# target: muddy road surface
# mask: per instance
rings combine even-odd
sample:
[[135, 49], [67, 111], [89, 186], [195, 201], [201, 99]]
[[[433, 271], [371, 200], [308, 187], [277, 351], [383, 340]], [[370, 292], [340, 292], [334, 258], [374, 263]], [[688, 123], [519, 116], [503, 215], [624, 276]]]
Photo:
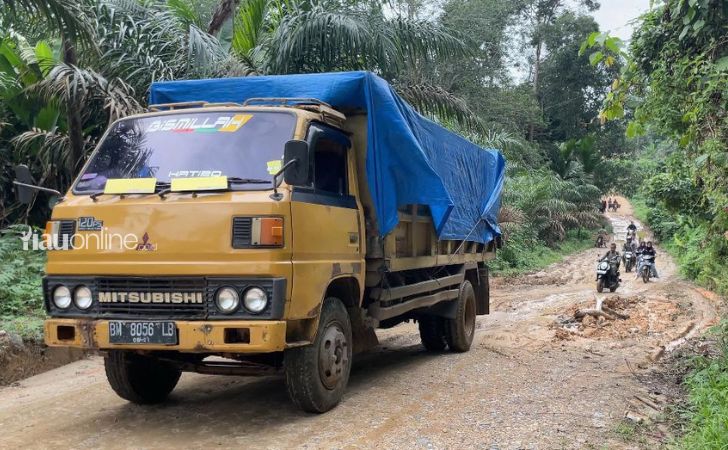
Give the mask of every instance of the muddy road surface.
[[[677, 348], [685, 338], [701, 332], [717, 321], [716, 300], [680, 279], [670, 259], [658, 249], [659, 280], [645, 284], [630, 274], [622, 274], [623, 284], [614, 294], [598, 294], [628, 319], [573, 319], [576, 309], [593, 308], [597, 298], [594, 279], [597, 255], [605, 250], [590, 249], [537, 273], [514, 278], [491, 280], [491, 315], [479, 318], [475, 341], [469, 354], [426, 353], [420, 344], [416, 326], [409, 323], [380, 333], [381, 349], [359, 357], [352, 372], [349, 389], [342, 404], [324, 416], [301, 413], [288, 401], [282, 378], [240, 378], [185, 374], [167, 404], [149, 407], [136, 406], [119, 399], [107, 385], [101, 358], [95, 357], [73, 363], [0, 389], [0, 448], [203, 448], [219, 447], [272, 448], [540, 448], [630, 448], [615, 431], [626, 414], [645, 416], [665, 399], [639, 382], [639, 374], [649, 370], [657, 359]], [[609, 214], [620, 247], [631, 212], [625, 200], [619, 212]]]

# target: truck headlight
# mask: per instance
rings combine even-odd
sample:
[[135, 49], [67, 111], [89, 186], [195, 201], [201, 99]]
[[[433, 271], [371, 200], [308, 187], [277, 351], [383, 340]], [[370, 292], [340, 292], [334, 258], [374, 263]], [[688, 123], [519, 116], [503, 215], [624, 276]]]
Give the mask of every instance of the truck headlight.
[[70, 291], [67, 287], [63, 285], [58, 285], [53, 291], [53, 304], [60, 309], [67, 309], [71, 304], [72, 300]]
[[91, 307], [93, 302], [92, 291], [86, 286], [83, 285], [76, 288], [74, 292], [74, 302], [76, 306], [80, 309], [85, 310]]
[[234, 288], [230, 287], [223, 287], [217, 291], [215, 299], [217, 308], [221, 312], [225, 314], [229, 314], [233, 312], [238, 308], [240, 301], [239, 294]]
[[245, 291], [244, 297], [244, 302], [245, 308], [251, 312], [256, 314], [261, 312], [267, 307], [268, 303], [268, 298], [266, 292], [262, 289], [257, 287], [253, 287]]

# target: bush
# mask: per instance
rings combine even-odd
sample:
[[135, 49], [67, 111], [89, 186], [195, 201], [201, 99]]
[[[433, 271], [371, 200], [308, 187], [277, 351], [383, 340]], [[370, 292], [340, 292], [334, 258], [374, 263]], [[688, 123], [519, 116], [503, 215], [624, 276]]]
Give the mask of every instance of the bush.
[[728, 334], [728, 322], [723, 321], [716, 331], [721, 341], [722, 354], [716, 358], [700, 358], [694, 361], [696, 366], [685, 380], [685, 384], [688, 389], [688, 399], [689, 405], [684, 415], [688, 421], [685, 435], [679, 440], [679, 447], [691, 449], [705, 449], [709, 448], [720, 449], [728, 448], [728, 347], [726, 341]]
[[713, 224], [708, 219], [680, 214], [674, 215], [667, 213], [664, 207], [651, 207], [643, 197], [637, 197], [632, 200], [635, 212], [638, 218], [648, 223], [655, 236], [675, 259], [682, 274], [688, 278], [723, 295], [728, 295], [728, 279], [725, 275], [728, 271], [728, 240], [724, 235], [713, 232], [711, 228]]
[[539, 269], [559, 261], [565, 256], [592, 247], [597, 230], [570, 230], [567, 234], [565, 240], [553, 248], [547, 246], [533, 234], [525, 230], [518, 230], [512, 234], [502, 249], [498, 251], [496, 259], [488, 265], [495, 275], [511, 275]]
[[41, 251], [23, 250], [20, 235], [29, 229], [24, 226], [13, 226], [0, 232], [0, 319], [6, 320], [11, 317], [26, 315], [43, 315], [43, 298], [41, 284], [45, 262], [45, 254]]

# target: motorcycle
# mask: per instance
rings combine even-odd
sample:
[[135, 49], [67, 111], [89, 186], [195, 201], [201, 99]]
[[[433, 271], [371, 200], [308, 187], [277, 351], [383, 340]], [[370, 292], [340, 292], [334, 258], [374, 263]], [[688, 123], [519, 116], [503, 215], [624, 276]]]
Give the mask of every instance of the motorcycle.
[[623, 254], [623, 258], [626, 272], [631, 272], [631, 271], [635, 264], [634, 258], [634, 254], [630, 251], [625, 251]]
[[640, 268], [640, 272], [643, 282], [645, 283], [649, 282], [651, 276], [652, 276], [654, 268], [654, 255], [642, 255], [641, 265]]
[[606, 259], [599, 259], [597, 265], [597, 292], [602, 293], [605, 287], [609, 289], [610, 292], [615, 292], [619, 285], [619, 274], [616, 264], [610, 264]]
[[627, 229], [626, 236], [626, 240], [635, 239], [636, 237], [636, 231], [631, 229]]
[[604, 237], [605, 236], [599, 235], [596, 240], [595, 247], [598, 248], [606, 248], [606, 243]]

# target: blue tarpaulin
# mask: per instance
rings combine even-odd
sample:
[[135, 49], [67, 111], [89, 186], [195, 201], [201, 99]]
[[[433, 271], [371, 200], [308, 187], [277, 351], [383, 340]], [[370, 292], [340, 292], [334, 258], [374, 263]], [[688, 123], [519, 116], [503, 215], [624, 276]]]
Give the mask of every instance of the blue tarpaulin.
[[192, 101], [225, 102], [242, 102], [250, 98], [267, 97], [317, 98], [344, 112], [354, 110], [367, 112], [368, 122], [366, 170], [368, 184], [376, 211], [379, 232], [383, 237], [398, 224], [397, 207], [411, 204], [429, 205], [439, 239], [468, 240], [488, 243], [500, 234], [497, 218], [504, 178], [505, 160], [499, 151], [481, 148], [420, 115], [398, 95], [386, 81], [369, 72], [341, 72], [333, 73], [267, 76], [162, 82], [153, 83], [150, 90], [150, 104]]

